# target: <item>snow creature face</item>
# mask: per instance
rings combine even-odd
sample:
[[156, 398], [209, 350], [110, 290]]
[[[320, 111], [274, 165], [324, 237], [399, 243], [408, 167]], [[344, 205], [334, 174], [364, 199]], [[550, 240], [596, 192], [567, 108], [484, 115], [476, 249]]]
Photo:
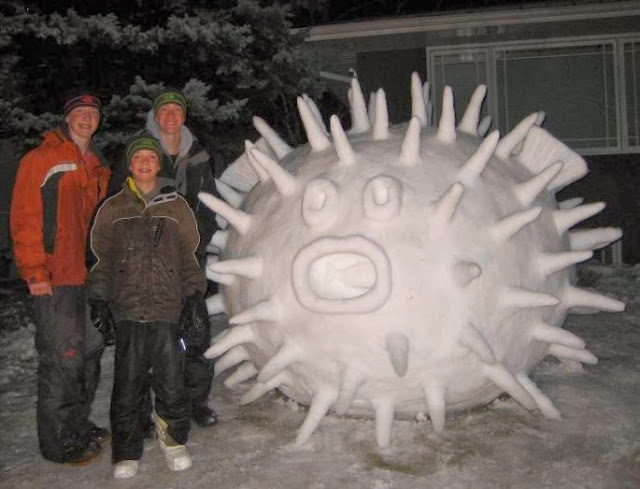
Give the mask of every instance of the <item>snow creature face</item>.
[[484, 405], [505, 391], [527, 409], [539, 409], [545, 417], [558, 418], [560, 413], [527, 375], [545, 355], [592, 364], [598, 361], [580, 338], [560, 327], [570, 309], [622, 311], [623, 303], [572, 286], [573, 265], [592, 257], [592, 251], [621, 237], [619, 228], [568, 231], [573, 225], [601, 211], [605, 204], [556, 203], [555, 192], [588, 173], [584, 160], [539, 126], [543, 115], [534, 113], [501, 139], [496, 130], [483, 138], [489, 124], [478, 119], [487, 87], [480, 85], [456, 128], [451, 88], [445, 88], [442, 115], [437, 128], [430, 126], [428, 89], [415, 73], [412, 78], [412, 117], [407, 125], [389, 126], [385, 92], [378, 90], [367, 109], [358, 81], [353, 79], [350, 94], [352, 127], [346, 134], [336, 116], [332, 116], [328, 132], [313, 101], [304, 95], [297, 102], [309, 143], [293, 150], [260, 117], [253, 121], [262, 138], [226, 171], [217, 187], [229, 203], [203, 193], [199, 197], [231, 225], [211, 242], [224, 251], [208, 264], [208, 277], [222, 284], [222, 294], [209, 299], [210, 312], [227, 311], [231, 327], [205, 354], [217, 358], [216, 373], [238, 366], [224, 384], [231, 386], [255, 378], [255, 384], [241, 399], [246, 404], [275, 388], [310, 409], [296, 440], [305, 443], [327, 413], [375, 416], [378, 445], [389, 445], [393, 418], [428, 415], [436, 432], [443, 429], [446, 412]]

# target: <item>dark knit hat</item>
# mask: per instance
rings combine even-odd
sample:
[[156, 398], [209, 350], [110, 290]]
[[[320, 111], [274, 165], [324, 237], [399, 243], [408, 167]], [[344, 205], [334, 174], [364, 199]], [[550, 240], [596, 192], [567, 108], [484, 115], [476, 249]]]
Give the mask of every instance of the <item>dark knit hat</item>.
[[155, 116], [159, 108], [164, 105], [169, 103], [173, 103], [179, 105], [182, 109], [186, 117], [188, 103], [186, 98], [181, 92], [174, 90], [168, 90], [163, 92], [156, 97], [153, 102], [153, 111]]
[[100, 100], [95, 96], [91, 94], [87, 93], [77, 94], [73, 96], [68, 98], [65, 102], [63, 107], [65, 118], [74, 108], [82, 106], [87, 106], [96, 108], [101, 111], [102, 109], [102, 104]]
[[162, 158], [162, 150], [159, 143], [154, 138], [146, 136], [138, 136], [131, 140], [128, 144], [126, 148], [126, 161], [130, 162], [133, 155], [136, 151], [143, 150], [150, 150], [155, 151], [158, 156], [159, 160]]

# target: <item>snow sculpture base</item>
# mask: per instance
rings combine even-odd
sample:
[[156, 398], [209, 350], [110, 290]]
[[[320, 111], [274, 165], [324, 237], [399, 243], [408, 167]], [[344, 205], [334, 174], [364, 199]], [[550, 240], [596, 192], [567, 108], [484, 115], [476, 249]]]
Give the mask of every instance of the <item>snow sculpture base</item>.
[[560, 328], [569, 309], [577, 307], [620, 312], [623, 303], [572, 286], [572, 265], [592, 257], [592, 250], [620, 238], [620, 229], [598, 229], [568, 232], [572, 226], [602, 210], [603, 203], [559, 206], [553, 196], [561, 188], [587, 174], [585, 161], [540, 127], [541, 114], [533, 113], [502, 139], [495, 131], [483, 139], [488, 123], [478, 121], [486, 87], [480, 85], [456, 128], [451, 89], [445, 88], [439, 128], [430, 127], [428, 90], [414, 73], [412, 80], [413, 117], [407, 125], [389, 126], [384, 91], [374, 93], [368, 112], [357, 80], [353, 80], [350, 95], [353, 126], [347, 135], [334, 115], [328, 132], [312, 99], [300, 97], [297, 105], [310, 143], [293, 150], [259, 117], [253, 121], [262, 138], [224, 173], [218, 189], [230, 204], [204, 193], [199, 197], [232, 226], [228, 234], [215, 236], [212, 244], [225, 251], [208, 265], [208, 277], [222, 284], [222, 296], [210, 299], [210, 312], [227, 311], [232, 328], [207, 351], [206, 357], [217, 357], [216, 373], [239, 366], [225, 382], [230, 385], [257, 378], [241, 402], [249, 403], [275, 387], [310, 408], [296, 440], [305, 442], [327, 413], [375, 416], [377, 444], [389, 445], [393, 417], [428, 414], [435, 430], [443, 430], [446, 412], [484, 405], [505, 391], [527, 409], [538, 409], [548, 418], [559, 418], [559, 412], [527, 375], [547, 353], [568, 361], [597, 363], [580, 338]]

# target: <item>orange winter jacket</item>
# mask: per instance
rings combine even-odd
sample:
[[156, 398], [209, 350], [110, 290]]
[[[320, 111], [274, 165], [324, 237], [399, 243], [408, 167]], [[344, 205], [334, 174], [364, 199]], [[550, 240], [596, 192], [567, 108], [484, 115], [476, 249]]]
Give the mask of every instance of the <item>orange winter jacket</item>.
[[83, 285], [87, 277], [86, 260], [86, 245], [91, 218], [97, 205], [106, 195], [110, 171], [91, 150], [83, 158], [77, 145], [61, 130], [57, 129], [46, 133], [41, 145], [27, 153], [20, 162], [12, 195], [10, 225], [14, 248], [14, 255], [21, 277], [30, 284], [49, 281], [52, 286]]

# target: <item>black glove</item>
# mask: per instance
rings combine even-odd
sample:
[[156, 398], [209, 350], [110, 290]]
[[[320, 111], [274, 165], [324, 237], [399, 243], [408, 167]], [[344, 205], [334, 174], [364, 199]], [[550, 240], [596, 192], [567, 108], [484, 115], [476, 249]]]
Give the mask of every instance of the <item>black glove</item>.
[[185, 343], [187, 355], [198, 356], [202, 355], [208, 346], [207, 341], [210, 326], [208, 313], [205, 302], [197, 295], [186, 297], [183, 307], [180, 322], [180, 334]]
[[93, 326], [103, 335], [105, 346], [109, 346], [115, 344], [115, 323], [110, 310], [108, 307], [106, 302], [102, 301], [90, 301], [91, 314], [90, 315]]

